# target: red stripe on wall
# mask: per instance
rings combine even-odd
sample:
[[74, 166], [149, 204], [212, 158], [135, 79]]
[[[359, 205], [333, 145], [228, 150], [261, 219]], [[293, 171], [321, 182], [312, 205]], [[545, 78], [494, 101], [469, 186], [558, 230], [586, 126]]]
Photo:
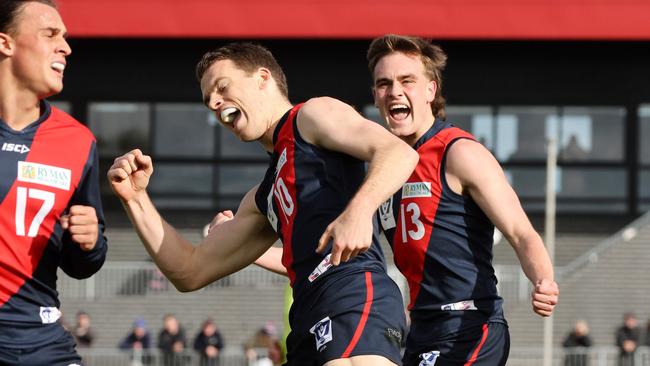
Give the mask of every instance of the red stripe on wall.
[[406, 0], [398, 2], [383, 0], [358, 0], [354, 1], [330, 0], [297, 1], [285, 0], [268, 1], [256, 0], [218, 1], [198, 0], [137, 0], [108, 2], [99, 0], [59, 0], [59, 7], [72, 37], [167, 37], [178, 38], [199, 37], [224, 38], [370, 38], [387, 33], [409, 34], [440, 39], [569, 39], [650, 40], [650, 24], [647, 20], [650, 13], [650, 2], [639, 0]]

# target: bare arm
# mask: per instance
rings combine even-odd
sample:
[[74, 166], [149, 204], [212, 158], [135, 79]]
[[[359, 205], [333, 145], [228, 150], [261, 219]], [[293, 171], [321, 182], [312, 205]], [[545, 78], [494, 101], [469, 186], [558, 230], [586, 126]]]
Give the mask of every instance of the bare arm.
[[255, 264], [267, 270], [284, 276], [288, 276], [287, 270], [284, 266], [281, 261], [282, 257], [283, 249], [279, 247], [272, 246], [261, 256], [256, 260], [255, 259]]
[[372, 232], [372, 217], [377, 208], [404, 184], [417, 164], [418, 155], [411, 147], [377, 124], [362, 117], [350, 106], [335, 99], [323, 97], [309, 100], [302, 108], [298, 117], [298, 127], [304, 139], [315, 145], [327, 149], [344, 153], [370, 163], [365, 180], [342, 214], [327, 227], [320, 240], [317, 251], [322, 252], [329, 242], [333, 238], [332, 262], [335, 266], [341, 261], [345, 261], [368, 248], [371, 244]]
[[[267, 270], [284, 276], [288, 276], [287, 270], [282, 263], [282, 257], [283, 249], [279, 247], [274, 247], [272, 246], [253, 263]], [[230, 209], [217, 214], [210, 224], [207, 226], [206, 237], [215, 227], [233, 219], [234, 215]]]
[[152, 203], [146, 191], [149, 179], [153, 171], [153, 167], [150, 157], [144, 155], [137, 149], [116, 159], [108, 174], [108, 178], [115, 193], [119, 197], [143, 244], [157, 265], [169, 280], [181, 291], [190, 291], [198, 289], [220, 278], [237, 271], [251, 263], [273, 244], [277, 237], [263, 215], [257, 209], [254, 202], [255, 188], [246, 194], [235, 217], [213, 229], [196, 247], [178, 234], [175, 229], [163, 220]]
[[532, 301], [534, 311], [543, 316], [550, 316], [558, 300], [559, 291], [554, 279], [554, 272], [552, 263], [542, 240], [538, 233], [534, 230], [523, 209], [516, 194], [508, 182], [499, 164], [489, 151], [477, 142], [465, 139], [461, 139], [453, 144], [447, 153], [446, 172], [447, 181], [455, 192], [465, 194], [469, 194], [507, 239], [515, 251], [525, 274], [535, 287]]

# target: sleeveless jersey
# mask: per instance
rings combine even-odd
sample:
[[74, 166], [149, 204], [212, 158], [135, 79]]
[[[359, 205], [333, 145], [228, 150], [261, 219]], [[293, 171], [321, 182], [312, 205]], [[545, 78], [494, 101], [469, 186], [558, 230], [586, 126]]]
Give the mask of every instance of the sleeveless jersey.
[[[57, 322], [60, 316], [58, 294], [56, 288], [57, 268], [61, 267], [70, 277], [85, 278], [95, 273], [103, 264], [107, 250], [98, 181], [98, 162], [95, 139], [89, 130], [71, 117], [42, 101], [43, 116], [20, 132], [12, 129], [0, 119], [0, 345], [12, 348], [24, 348], [37, 347], [61, 336], [64, 328]], [[71, 241], [70, 234], [62, 229], [58, 219], [75, 203], [95, 207], [99, 221], [99, 239], [94, 249], [88, 252], [82, 251], [79, 246]]]
[[335, 267], [329, 264], [330, 243], [325, 252], [321, 254], [315, 252], [320, 238], [327, 226], [341, 214], [366, 177], [364, 162], [345, 154], [320, 148], [306, 142], [299, 133], [297, 126], [297, 117], [301, 103], [286, 113], [276, 126], [273, 139], [274, 147], [269, 167], [255, 197], [258, 208], [268, 219], [283, 243], [282, 263], [287, 269], [294, 295], [294, 303], [300, 303], [300, 299], [308, 294], [313, 295], [312, 289], [321, 287], [332, 278], [339, 278], [347, 273], [359, 272], [367, 270], [385, 271], [384, 257], [377, 239], [377, 235], [373, 235], [373, 243], [369, 249], [352, 260]]
[[[497, 282], [491, 262], [494, 226], [476, 203], [468, 196], [461, 196], [452, 191], [445, 178], [445, 156], [450, 146], [460, 138], [474, 139], [471, 135], [442, 120], [436, 120], [430, 130], [415, 143], [414, 148], [419, 153], [419, 163], [405, 185], [388, 201], [382, 205], [379, 211], [379, 221], [393, 250], [395, 263], [408, 281], [411, 300], [409, 306], [414, 323], [420, 317], [435, 319], [441, 333], [451, 332], [491, 320], [503, 320], [502, 300], [497, 293]], [[450, 323], [444, 319], [456, 319]]]

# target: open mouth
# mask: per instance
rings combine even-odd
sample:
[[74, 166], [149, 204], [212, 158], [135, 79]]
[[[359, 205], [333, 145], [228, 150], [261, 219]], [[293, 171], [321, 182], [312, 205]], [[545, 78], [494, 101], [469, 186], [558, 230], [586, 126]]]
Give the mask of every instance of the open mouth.
[[395, 120], [402, 120], [406, 118], [410, 115], [411, 111], [411, 110], [407, 105], [403, 104], [396, 104], [389, 107], [389, 113], [391, 117]]
[[62, 72], [64, 71], [66, 66], [64, 63], [58, 62], [54, 62], [51, 64], [51, 68], [56, 71], [60, 73], [64, 73]]
[[219, 117], [222, 122], [228, 124], [232, 123], [241, 115], [241, 111], [238, 109], [234, 107], [229, 107], [222, 110]]

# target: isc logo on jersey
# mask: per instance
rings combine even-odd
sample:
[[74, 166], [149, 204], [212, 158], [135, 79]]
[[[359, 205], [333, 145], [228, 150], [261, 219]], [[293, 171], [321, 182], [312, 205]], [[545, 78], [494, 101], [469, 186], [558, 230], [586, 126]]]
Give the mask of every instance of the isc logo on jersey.
[[29, 152], [30, 150], [28, 146], [23, 144], [5, 143], [3, 143], [2, 147], [2, 151], [16, 152], [19, 153], [23, 154]]
[[52, 166], [30, 162], [18, 161], [18, 167], [17, 180], [23, 182], [34, 183], [61, 189], [66, 190], [70, 190], [71, 178], [71, 171], [68, 169]]
[[431, 197], [431, 182], [410, 182], [412, 183], [407, 183], [403, 186], [402, 191], [402, 198], [425, 197]]

